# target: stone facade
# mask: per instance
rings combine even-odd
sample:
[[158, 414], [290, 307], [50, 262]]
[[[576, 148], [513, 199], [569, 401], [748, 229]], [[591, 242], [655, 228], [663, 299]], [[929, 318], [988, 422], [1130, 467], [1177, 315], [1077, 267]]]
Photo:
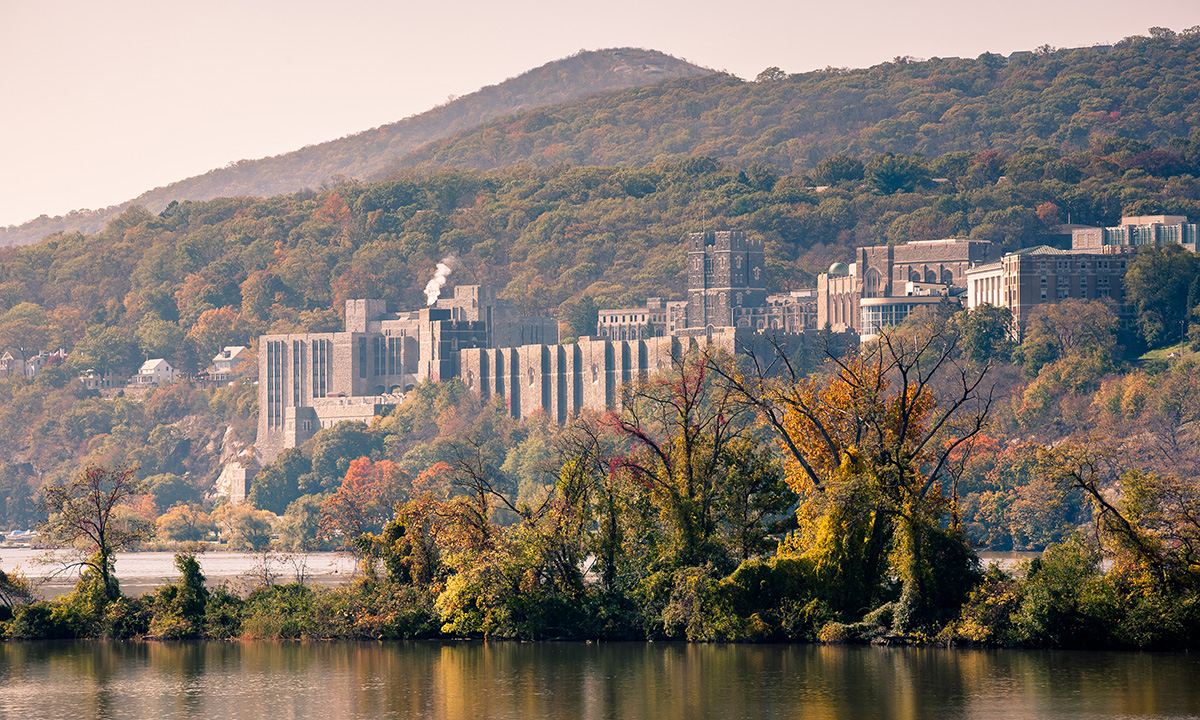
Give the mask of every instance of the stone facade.
[[732, 327], [736, 325], [735, 308], [758, 307], [766, 304], [766, 282], [763, 244], [761, 238], [748, 238], [740, 230], [708, 233], [691, 233], [688, 238], [688, 283], [687, 328]]
[[600, 310], [597, 337], [610, 340], [632, 340], [676, 335], [686, 330], [705, 330], [709, 328], [736, 327], [762, 331], [769, 330], [797, 332], [816, 328], [816, 291], [812, 289], [768, 296], [765, 291], [764, 254], [761, 239], [748, 238], [740, 231], [693, 233], [688, 236], [688, 282], [687, 301], [666, 301], [661, 298], [649, 298], [644, 307]]
[[1102, 252], [1073, 252], [1045, 246], [1037, 246], [1010, 253], [999, 260], [967, 271], [967, 307], [973, 308], [985, 303], [1009, 309], [1013, 313], [1015, 338], [1019, 339], [1030, 313], [1036, 306], [1073, 298], [1112, 302], [1120, 314], [1125, 315], [1124, 278], [1127, 264], [1132, 258], [1129, 247], [1109, 246]]
[[855, 262], [847, 266], [837, 263], [846, 270], [818, 275], [817, 302], [817, 327], [829, 326], [834, 332], [854, 331], [869, 339], [881, 328], [901, 321], [917, 307], [940, 303], [942, 297], [955, 296], [965, 288], [967, 270], [973, 266], [987, 263], [994, 259], [994, 248], [989, 241], [953, 239], [919, 241], [898, 245], [857, 247]]
[[486, 401], [497, 396], [503, 398], [512, 415], [520, 419], [544, 413], [553, 422], [563, 423], [584, 409], [599, 412], [621, 408], [622, 389], [631, 383], [671, 368], [673, 362], [692, 352], [704, 349], [718, 349], [731, 354], [751, 351], [764, 357], [776, 352], [772, 337], [790, 356], [804, 339], [801, 335], [780, 333], [774, 336], [745, 329], [728, 327], [684, 332], [675, 336], [625, 340], [582, 338], [572, 345], [529, 345], [511, 348], [462, 350], [463, 381], [474, 397]]
[[438, 299], [434, 305], [416, 311], [396, 312], [387, 301], [376, 299], [347, 300], [345, 332], [261, 335], [258, 352], [259, 376], [259, 421], [256, 451], [265, 464], [271, 462], [283, 448], [299, 446], [319, 430], [345, 420], [368, 421], [384, 407], [399, 402], [403, 393], [422, 380], [446, 380], [460, 375], [459, 361], [461, 349], [493, 347], [498, 343], [557, 342], [557, 323], [553, 319], [522, 316], [509, 302], [501, 300], [486, 286], [457, 286], [452, 297]]

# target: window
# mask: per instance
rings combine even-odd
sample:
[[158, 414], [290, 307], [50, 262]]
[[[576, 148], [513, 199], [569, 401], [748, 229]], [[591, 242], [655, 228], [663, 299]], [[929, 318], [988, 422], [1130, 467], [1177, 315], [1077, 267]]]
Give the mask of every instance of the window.
[[292, 351], [293, 367], [293, 403], [298, 406], [304, 404], [302, 401], [302, 392], [305, 366], [304, 359], [305, 343], [302, 341], [293, 341]]

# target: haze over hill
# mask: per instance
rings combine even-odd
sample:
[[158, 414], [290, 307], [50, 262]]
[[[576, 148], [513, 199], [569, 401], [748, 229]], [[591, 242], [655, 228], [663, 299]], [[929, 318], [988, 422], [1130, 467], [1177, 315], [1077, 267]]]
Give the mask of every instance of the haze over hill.
[[368, 180], [381, 178], [395, 160], [427, 143], [502, 116], [593, 94], [660, 82], [665, 79], [706, 75], [712, 71], [656, 51], [631, 48], [617, 48], [584, 52], [546, 64], [498, 84], [480, 90], [401, 121], [284, 154], [253, 160], [244, 160], [147, 192], [119, 205], [96, 210], [79, 210], [54, 218], [43, 216], [19, 226], [0, 228], [0, 245], [27, 245], [55, 232], [97, 232], [126, 207], [138, 204], [158, 213], [173, 200], [199, 200], [246, 195], [268, 196], [321, 186], [340, 176]]
[[140, 204], [157, 213], [172, 200], [246, 195], [267, 196], [322, 186], [341, 176], [375, 181], [404, 168], [500, 168], [515, 165], [644, 165], [660, 160], [704, 155], [743, 169], [760, 162], [784, 173], [806, 172], [824, 158], [841, 152], [865, 156], [882, 152], [935, 156], [952, 151], [1017, 151], [1029, 146], [1052, 146], [1063, 152], [1082, 151], [1105, 137], [1122, 137], [1162, 148], [1173, 142], [1181, 149], [1200, 120], [1200, 30], [1178, 33], [1156, 27], [1152, 37], [1132, 37], [1111, 46], [1058, 50], [1046, 47], [1005, 57], [986, 53], [974, 59], [898, 59], [866, 69], [834, 69], [794, 75], [766, 71], [754, 82], [706, 70], [655, 51], [620, 49], [577, 54], [400, 122], [275, 157], [242, 162], [152, 191], [114, 208], [38, 220], [0, 232], [0, 245], [29, 244], [55, 231], [97, 232], [124, 207]]

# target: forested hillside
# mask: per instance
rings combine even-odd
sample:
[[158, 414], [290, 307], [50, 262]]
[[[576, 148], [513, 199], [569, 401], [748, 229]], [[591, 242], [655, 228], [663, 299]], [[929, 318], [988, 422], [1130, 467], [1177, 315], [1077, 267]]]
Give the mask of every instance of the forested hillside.
[[[345, 183], [322, 192], [173, 204], [157, 215], [132, 207], [95, 235], [69, 234], [0, 253], [0, 347], [30, 351], [63, 349], [70, 354], [65, 364], [45, 371], [32, 383], [19, 378], [0, 384], [0, 452], [25, 469], [19, 483], [69, 474], [85, 462], [126, 460], [180, 475], [182, 459], [142, 460], [140, 453], [158, 426], [188, 427], [192, 437], [161, 429], [156, 440], [210, 447], [226, 422], [250, 430], [254, 398], [248, 386], [226, 397], [202, 393], [165, 394], [163, 410], [144, 414], [139, 405], [94, 399], [73, 378], [89, 369], [130, 374], [147, 357], [167, 357], [179, 370], [201, 370], [222, 345], [252, 344], [261, 332], [339, 329], [344, 299], [385, 296], [413, 308], [423, 304], [422, 289], [437, 261], [452, 257], [452, 283], [492, 282], [527, 311], [559, 316], [564, 338], [593, 332], [596, 308], [635, 304], [652, 295], [682, 295], [685, 233], [695, 230], [737, 228], [764, 239], [770, 290], [811, 286], [814, 275], [834, 260], [846, 260], [855, 245], [960, 236], [992, 240], [1005, 249], [1065, 240], [1057, 227], [1069, 214], [1076, 223], [1112, 224], [1123, 214], [1172, 213], [1200, 217], [1200, 132], [1176, 152], [1121, 138], [1108, 138], [1081, 152], [1063, 154], [1055, 147], [1028, 148], [1012, 155], [993, 150], [944, 154], [931, 160], [906, 155], [832, 156], [805, 175], [781, 175], [760, 164], [741, 171], [708, 158], [657, 162], [640, 168], [568, 167], [412, 172], [378, 183]], [[197, 491], [211, 487], [220, 449], [214, 448], [188, 468]]]
[[494, 168], [522, 162], [538, 165], [568, 164], [641, 165], [665, 156], [704, 155], [741, 166], [764, 162], [784, 172], [804, 171], [831, 154], [887, 152], [933, 156], [952, 151], [994, 149], [1012, 152], [1029, 145], [1052, 145], [1066, 152], [1088, 147], [1100, 137], [1121, 136], [1163, 147], [1175, 137], [1185, 136], [1200, 122], [1200, 27], [1179, 34], [1156, 28], [1150, 37], [1129, 38], [1113, 46], [1017, 53], [1008, 58], [988, 53], [973, 59], [898, 60], [866, 69], [833, 68], [791, 76], [770, 68], [751, 83], [725, 74], [675, 80], [499, 119], [423, 148], [400, 161], [405, 166]]
[[241, 161], [145, 193], [119, 206], [91, 211], [83, 210], [52, 218], [44, 217], [16, 227], [0, 228], [0, 245], [28, 244], [55, 232], [97, 232], [128, 205], [140, 205], [157, 212], [174, 200], [200, 200], [247, 195], [264, 197], [327, 185], [337, 178], [380, 179], [395, 160], [431, 141], [501, 116], [607, 91], [660, 82], [664, 79], [705, 75], [711, 71], [655, 51], [630, 48], [587, 51], [542, 66], [401, 121], [276, 156]]
[[[221, 463], [242, 452], [256, 425], [255, 377], [213, 389], [178, 381], [137, 397], [88, 392], [77, 377], [86, 370], [130, 374], [146, 357], [165, 357], [183, 371], [200, 370], [223, 344], [254, 344], [260, 333], [338, 329], [345, 299], [381, 296], [415, 308], [437, 261], [453, 267], [450, 283], [492, 283], [527, 312], [558, 316], [564, 338], [592, 332], [598, 309], [683, 293], [686, 232], [735, 228], [764, 241], [770, 290], [811, 287], [814, 275], [858, 246], [952, 237], [992, 240], [1002, 251], [1068, 241], [1063, 222], [1110, 226], [1124, 215], [1177, 214], [1200, 219], [1200, 95], [1196, 91], [1198, 33], [1156, 33], [1108, 48], [1001, 58], [895, 63], [863, 71], [677, 81], [511, 117], [409, 160], [500, 168], [405, 167], [381, 182], [341, 181], [316, 191], [129, 207], [97, 234], [66, 233], [0, 252], [0, 349], [67, 351], [66, 361], [0, 383], [0, 527], [25, 527], [46, 517], [35, 501], [91, 465], [132, 468], [120, 512], [144, 541], [190, 542], [218, 536], [229, 547], [346, 548], [360, 556], [365, 580], [328, 593], [291, 585], [175, 607], [184, 587], [200, 588], [193, 560], [191, 579], [136, 601], [88, 578], [61, 603], [21, 605], [1, 628], [12, 637], [228, 637], [464, 637], [961, 642], [1052, 647], [1200, 647], [1199, 401], [1200, 258], [1177, 245], [1139, 248], [1125, 274], [1128, 318], [1106, 303], [1070, 299], [1037, 307], [1014, 343], [1008, 311], [984, 305], [967, 312], [949, 302], [856, 349], [823, 331], [808, 335], [788, 377], [765, 377], [730, 357], [692, 355], [629, 393], [622, 408], [560, 428], [537, 418], [515, 421], [500, 401], [481, 407], [459, 382], [423, 383], [374, 421], [328, 427], [253, 476], [249, 504], [232, 508], [210, 494]], [[980, 569], [972, 547], [1050, 550], [1018, 574]], [[569, 164], [550, 149], [584, 148]]]

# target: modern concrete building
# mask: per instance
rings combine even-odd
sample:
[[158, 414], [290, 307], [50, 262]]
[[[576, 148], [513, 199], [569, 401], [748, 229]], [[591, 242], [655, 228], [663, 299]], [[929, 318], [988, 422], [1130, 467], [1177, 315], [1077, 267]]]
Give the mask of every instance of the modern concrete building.
[[1072, 233], [1072, 250], [1078, 252], [1099, 252], [1107, 248], [1118, 247], [1127, 248], [1153, 244], [1177, 243], [1194, 252], [1197, 250], [1197, 243], [1200, 238], [1200, 227], [1194, 223], [1189, 223], [1186, 216], [1157, 215], [1153, 216], [1124, 216], [1116, 227], [1074, 229]]
[[819, 275], [816, 295], [817, 327], [829, 326], [834, 332], [855, 331], [864, 339], [871, 339], [882, 327], [898, 324], [918, 308], [938, 304], [946, 297], [958, 297], [966, 288], [965, 274], [970, 267], [993, 261], [995, 250], [989, 241], [961, 239], [943, 239], [902, 244], [857, 248], [855, 262], [850, 264], [834, 263], [827, 273]]

